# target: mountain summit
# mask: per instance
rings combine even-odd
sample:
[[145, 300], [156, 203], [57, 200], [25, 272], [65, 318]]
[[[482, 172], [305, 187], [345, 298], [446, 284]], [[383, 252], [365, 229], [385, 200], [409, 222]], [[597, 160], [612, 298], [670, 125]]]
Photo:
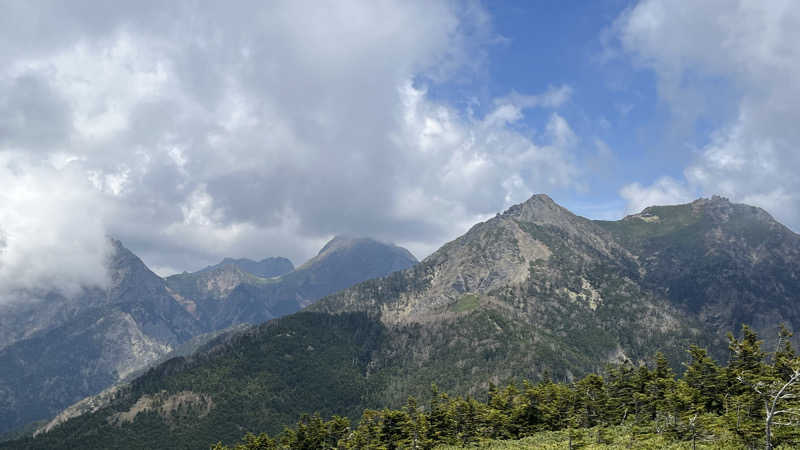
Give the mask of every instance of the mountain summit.
[[276, 277], [293, 271], [295, 267], [289, 259], [282, 257], [271, 257], [256, 261], [245, 258], [232, 258], [226, 257], [219, 263], [215, 265], [206, 267], [198, 272], [206, 272], [214, 270], [224, 266], [235, 266], [243, 271], [260, 277], [267, 278]]
[[73, 299], [52, 293], [40, 302], [5, 306], [0, 317], [0, 434], [31, 421], [51, 417], [63, 408], [144, 369], [192, 340], [203, 342], [224, 329], [243, 323], [254, 324], [292, 313], [324, 296], [362, 281], [412, 266], [417, 260], [404, 249], [368, 239], [337, 239], [332, 241], [312, 260], [295, 270], [286, 258], [267, 258], [258, 262], [244, 259], [224, 259], [222, 263], [191, 274], [186, 273], [162, 279], [148, 269], [144, 263], [118, 241], [112, 240], [113, 252], [109, 261], [110, 286], [106, 289], [91, 288]]
[[221, 264], [193, 273], [174, 275], [165, 279], [174, 298], [195, 315], [208, 331], [222, 329], [240, 323], [257, 323], [295, 312], [324, 296], [371, 278], [382, 276], [411, 266], [418, 261], [406, 249], [367, 238], [335, 237], [324, 246], [317, 255], [298, 268], [278, 276], [267, 278], [245, 271], [246, 264], [235, 263]]
[[[35, 448], [57, 447], [87, 434], [108, 436], [102, 445], [112, 447], [122, 442], [140, 442], [143, 446], [166, 445], [146, 437], [162, 429], [162, 436], [193, 436], [195, 446], [204, 446], [203, 433], [213, 430], [214, 439], [238, 439], [242, 429], [276, 432], [306, 411], [354, 416], [366, 407], [402, 405], [409, 395], [424, 399], [432, 382], [449, 393], [479, 395], [490, 386], [513, 379], [540, 379], [545, 374], [563, 381], [600, 370], [610, 362], [645, 362], [661, 350], [675, 369], [681, 367], [688, 344], [705, 345], [718, 360], [727, 359], [725, 332], [737, 330], [743, 322], [754, 325], [762, 336], [772, 336], [779, 321], [793, 329], [800, 329], [800, 237], [775, 221], [764, 210], [714, 197], [682, 205], [654, 206], [618, 221], [594, 221], [573, 214], [543, 195], [537, 195], [480, 224], [410, 268], [360, 283], [323, 298], [303, 311], [215, 342], [193, 357], [172, 359], [136, 380], [93, 414], [68, 421], [34, 440]], [[334, 240], [310, 262], [280, 279], [296, 280], [286, 286], [302, 287], [333, 273], [338, 267], [322, 270], [313, 269], [353, 245]], [[135, 409], [135, 405], [173, 404], [186, 397], [185, 410], [195, 411], [195, 419], [182, 422], [161, 408]], [[107, 433], [116, 419], [121, 414], [132, 418], [130, 424]]]

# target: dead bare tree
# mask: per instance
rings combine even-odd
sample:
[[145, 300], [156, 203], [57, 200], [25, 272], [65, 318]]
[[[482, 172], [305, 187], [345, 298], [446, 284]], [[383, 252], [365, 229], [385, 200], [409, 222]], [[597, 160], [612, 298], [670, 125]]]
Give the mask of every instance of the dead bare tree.
[[[760, 381], [753, 383], [749, 382], [741, 375], [737, 376], [738, 381], [751, 386], [764, 402], [765, 414], [765, 450], [773, 450], [771, 440], [773, 426], [785, 426], [800, 425], [800, 405], [786, 405], [789, 401], [800, 398], [794, 390], [800, 384], [800, 368], [796, 363], [788, 380], [778, 380], [771, 382]], [[786, 419], [783, 421], [775, 421], [778, 416]]]

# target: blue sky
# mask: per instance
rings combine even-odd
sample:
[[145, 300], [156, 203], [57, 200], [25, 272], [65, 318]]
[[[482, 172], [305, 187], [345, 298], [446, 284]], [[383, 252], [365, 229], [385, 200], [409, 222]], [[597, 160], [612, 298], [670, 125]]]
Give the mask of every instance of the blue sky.
[[[491, 2], [486, 5], [497, 37], [489, 48], [484, 72], [472, 74], [472, 78], [442, 85], [430, 84], [430, 95], [466, 109], [472, 107], [479, 114], [488, 112], [493, 107], [493, 100], [513, 92], [535, 93], [552, 86], [568, 85], [572, 91], [571, 100], [558, 110], [581, 140], [575, 155], [585, 166], [582, 174], [585, 184], [582, 189], [559, 189], [548, 193], [574, 212], [593, 218], [617, 219], [626, 213], [626, 202], [619, 196], [619, 189], [632, 182], [647, 183], [662, 176], [679, 177], [692, 151], [686, 142], [703, 136], [702, 130], [673, 128], [668, 107], [660, 101], [656, 87], [656, 76], [652, 71], [636, 66], [621, 56], [609, 54], [619, 50], [613, 31], [614, 21], [636, 2], [610, 0], [593, 2]], [[515, 127], [534, 136], [547, 121], [550, 111], [531, 109]], [[702, 128], [699, 120], [695, 127]]]
[[536, 193], [547, 193], [574, 212], [592, 218], [615, 219], [653, 204], [678, 203], [716, 194], [763, 207], [794, 230], [800, 229], [800, 129], [795, 125], [800, 117], [800, 14], [792, 1], [666, 0], [560, 2], [398, 1], [238, 1], [222, 3], [123, 1], [110, 6], [88, 0], [0, 2], [0, 159], [0, 284], [9, 290], [47, 285], [68, 290], [101, 282], [108, 235], [117, 237], [161, 274], [201, 268], [226, 256], [258, 258], [282, 254], [301, 264], [336, 234], [364, 235], [401, 244], [422, 258], [473, 225]]
[[[630, 61], [608, 55], [617, 45], [612, 29], [615, 20], [635, 2], [610, 0], [593, 2], [493, 2], [489, 7], [496, 29], [507, 41], [494, 47], [490, 55], [488, 82], [488, 98], [500, 97], [510, 91], [537, 92], [546, 86], [567, 84], [573, 89], [572, 99], [559, 110], [582, 140], [577, 157], [587, 163], [584, 174], [587, 184], [585, 190], [566, 189], [552, 193], [553, 197], [573, 211], [588, 217], [616, 219], [624, 215], [626, 206], [618, 191], [625, 185], [635, 181], [647, 183], [661, 176], [679, 177], [691, 150], [680, 147], [683, 136], [673, 135], [669, 125], [669, 111], [658, 97], [654, 72], [633, 66]], [[546, 111], [533, 111], [526, 118], [525, 125], [534, 129], [546, 120]], [[598, 141], [606, 145], [609, 153], [599, 154]]]

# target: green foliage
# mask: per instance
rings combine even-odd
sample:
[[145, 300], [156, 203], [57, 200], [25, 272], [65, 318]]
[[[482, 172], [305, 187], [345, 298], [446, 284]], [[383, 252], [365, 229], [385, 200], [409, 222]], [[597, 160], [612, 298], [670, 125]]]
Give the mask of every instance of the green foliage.
[[[357, 427], [353, 429], [338, 416], [325, 423], [319, 416], [304, 416], [293, 429], [288, 428], [277, 438], [248, 435], [235, 447], [214, 446], [216, 450], [336, 448], [340, 449], [457, 448], [472, 447], [494, 449], [534, 448], [639, 449], [679, 449], [702, 448], [733, 449], [762, 446], [765, 441], [764, 410], [751, 407], [771, 398], [770, 386], [782, 386], [781, 392], [800, 392], [791, 380], [800, 377], [800, 362], [787, 340], [791, 333], [781, 328], [782, 339], [777, 351], [769, 355], [762, 351], [756, 333], [744, 326], [741, 340], [730, 336], [731, 362], [727, 367], [719, 367], [704, 350], [694, 346], [689, 349], [690, 361], [682, 378], [677, 379], [663, 354], [656, 354], [654, 366], [624, 364], [607, 368], [604, 375], [590, 374], [571, 383], [555, 383], [548, 379], [537, 384], [523, 383], [522, 390], [511, 384], [502, 389], [491, 384], [485, 403], [469, 397], [451, 397], [432, 386], [429, 406], [424, 411], [412, 397], [402, 409], [365, 410]], [[800, 441], [799, 424], [771, 434], [773, 448], [795, 448]], [[782, 409], [800, 412], [800, 395], [781, 396]], [[730, 422], [734, 405], [738, 408], [736, 423]]]
[[[384, 380], [379, 376], [368, 376], [368, 366], [373, 351], [383, 343], [385, 328], [362, 313], [331, 315], [316, 313], [300, 313], [268, 323], [215, 346], [190, 358], [176, 358], [151, 370], [122, 390], [109, 406], [71, 421], [36, 439], [11, 443], [11, 448], [65, 448], [79, 446], [83, 448], [203, 448], [216, 441], [234, 442], [245, 432], [279, 433], [285, 424], [295, 423], [307, 411], [316, 411], [327, 418], [333, 415], [357, 419], [364, 407], [374, 404], [365, 393], [380, 391]], [[213, 404], [208, 410], [187, 401], [169, 414], [156, 408], [141, 412], [128, 422], [114, 419], [133, 410], [136, 403], [144, 398], [179, 398], [183, 392], [206, 393]], [[301, 420], [303, 431], [297, 438], [307, 442], [308, 436], [318, 432], [316, 419], [312, 416]]]
[[479, 299], [477, 295], [472, 293], [468, 294], [464, 294], [452, 307], [454, 312], [465, 312], [470, 311], [476, 309], [479, 305]]

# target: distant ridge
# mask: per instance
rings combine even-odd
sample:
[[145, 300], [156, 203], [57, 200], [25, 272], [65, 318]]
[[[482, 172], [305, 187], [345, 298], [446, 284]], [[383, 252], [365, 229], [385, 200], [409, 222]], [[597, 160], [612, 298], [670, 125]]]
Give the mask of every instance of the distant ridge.
[[[630, 361], [634, 366], [651, 360], [659, 350], [674, 369], [680, 370], [690, 343], [709, 348], [711, 356], [723, 361], [728, 357], [726, 333], [750, 323], [769, 345], [781, 321], [791, 330], [800, 330], [800, 238], [761, 209], [715, 197], [681, 205], [647, 207], [642, 213], [616, 221], [594, 221], [573, 214], [544, 195], [537, 195], [474, 227], [415, 265], [325, 296], [302, 311], [229, 336], [191, 356], [168, 361], [139, 378], [92, 414], [67, 421], [20, 448], [63, 448], [100, 435], [99, 446], [112, 447], [135, 441], [143, 447], [178, 445], [207, 446], [218, 440], [239, 440], [244, 429], [274, 433], [297, 421], [303, 411], [354, 416], [366, 408], [403, 406], [409, 396], [425, 399], [433, 382], [450, 394], [484, 396], [490, 386], [523, 379], [537, 380], [545, 376], [564, 381], [602, 370], [608, 363]], [[339, 240], [292, 273], [279, 277], [300, 288], [329, 278], [354, 257], [351, 241]], [[133, 406], [155, 401], [176, 402], [178, 393], [187, 399], [183, 411], [196, 411], [179, 420], [170, 413], [151, 408], [121, 428], [111, 425], [118, 414], [134, 414]]]
[[417, 262], [405, 249], [368, 239], [335, 238], [303, 268], [296, 270], [288, 259], [279, 257], [267, 258], [260, 261], [226, 258], [221, 263], [191, 274], [185, 273], [163, 279], [149, 270], [141, 260], [118, 241], [111, 241], [114, 251], [110, 260], [111, 285], [107, 290], [89, 289], [81, 296], [69, 299], [54, 293], [39, 303], [21, 304], [17, 309], [5, 308], [0, 320], [0, 434], [39, 419], [49, 419], [66, 407], [140, 371], [174, 351], [179, 352], [196, 337], [203, 342], [219, 331], [242, 324], [255, 324], [295, 312], [322, 297], [361, 281], [409, 267]]
[[226, 257], [219, 263], [200, 270], [199, 273], [208, 272], [223, 266], [230, 265], [234, 265], [244, 271], [263, 278], [268, 278], [280, 276], [293, 271], [295, 267], [289, 259], [282, 257], [271, 257], [256, 261], [245, 258], [233, 259], [235, 258]]

